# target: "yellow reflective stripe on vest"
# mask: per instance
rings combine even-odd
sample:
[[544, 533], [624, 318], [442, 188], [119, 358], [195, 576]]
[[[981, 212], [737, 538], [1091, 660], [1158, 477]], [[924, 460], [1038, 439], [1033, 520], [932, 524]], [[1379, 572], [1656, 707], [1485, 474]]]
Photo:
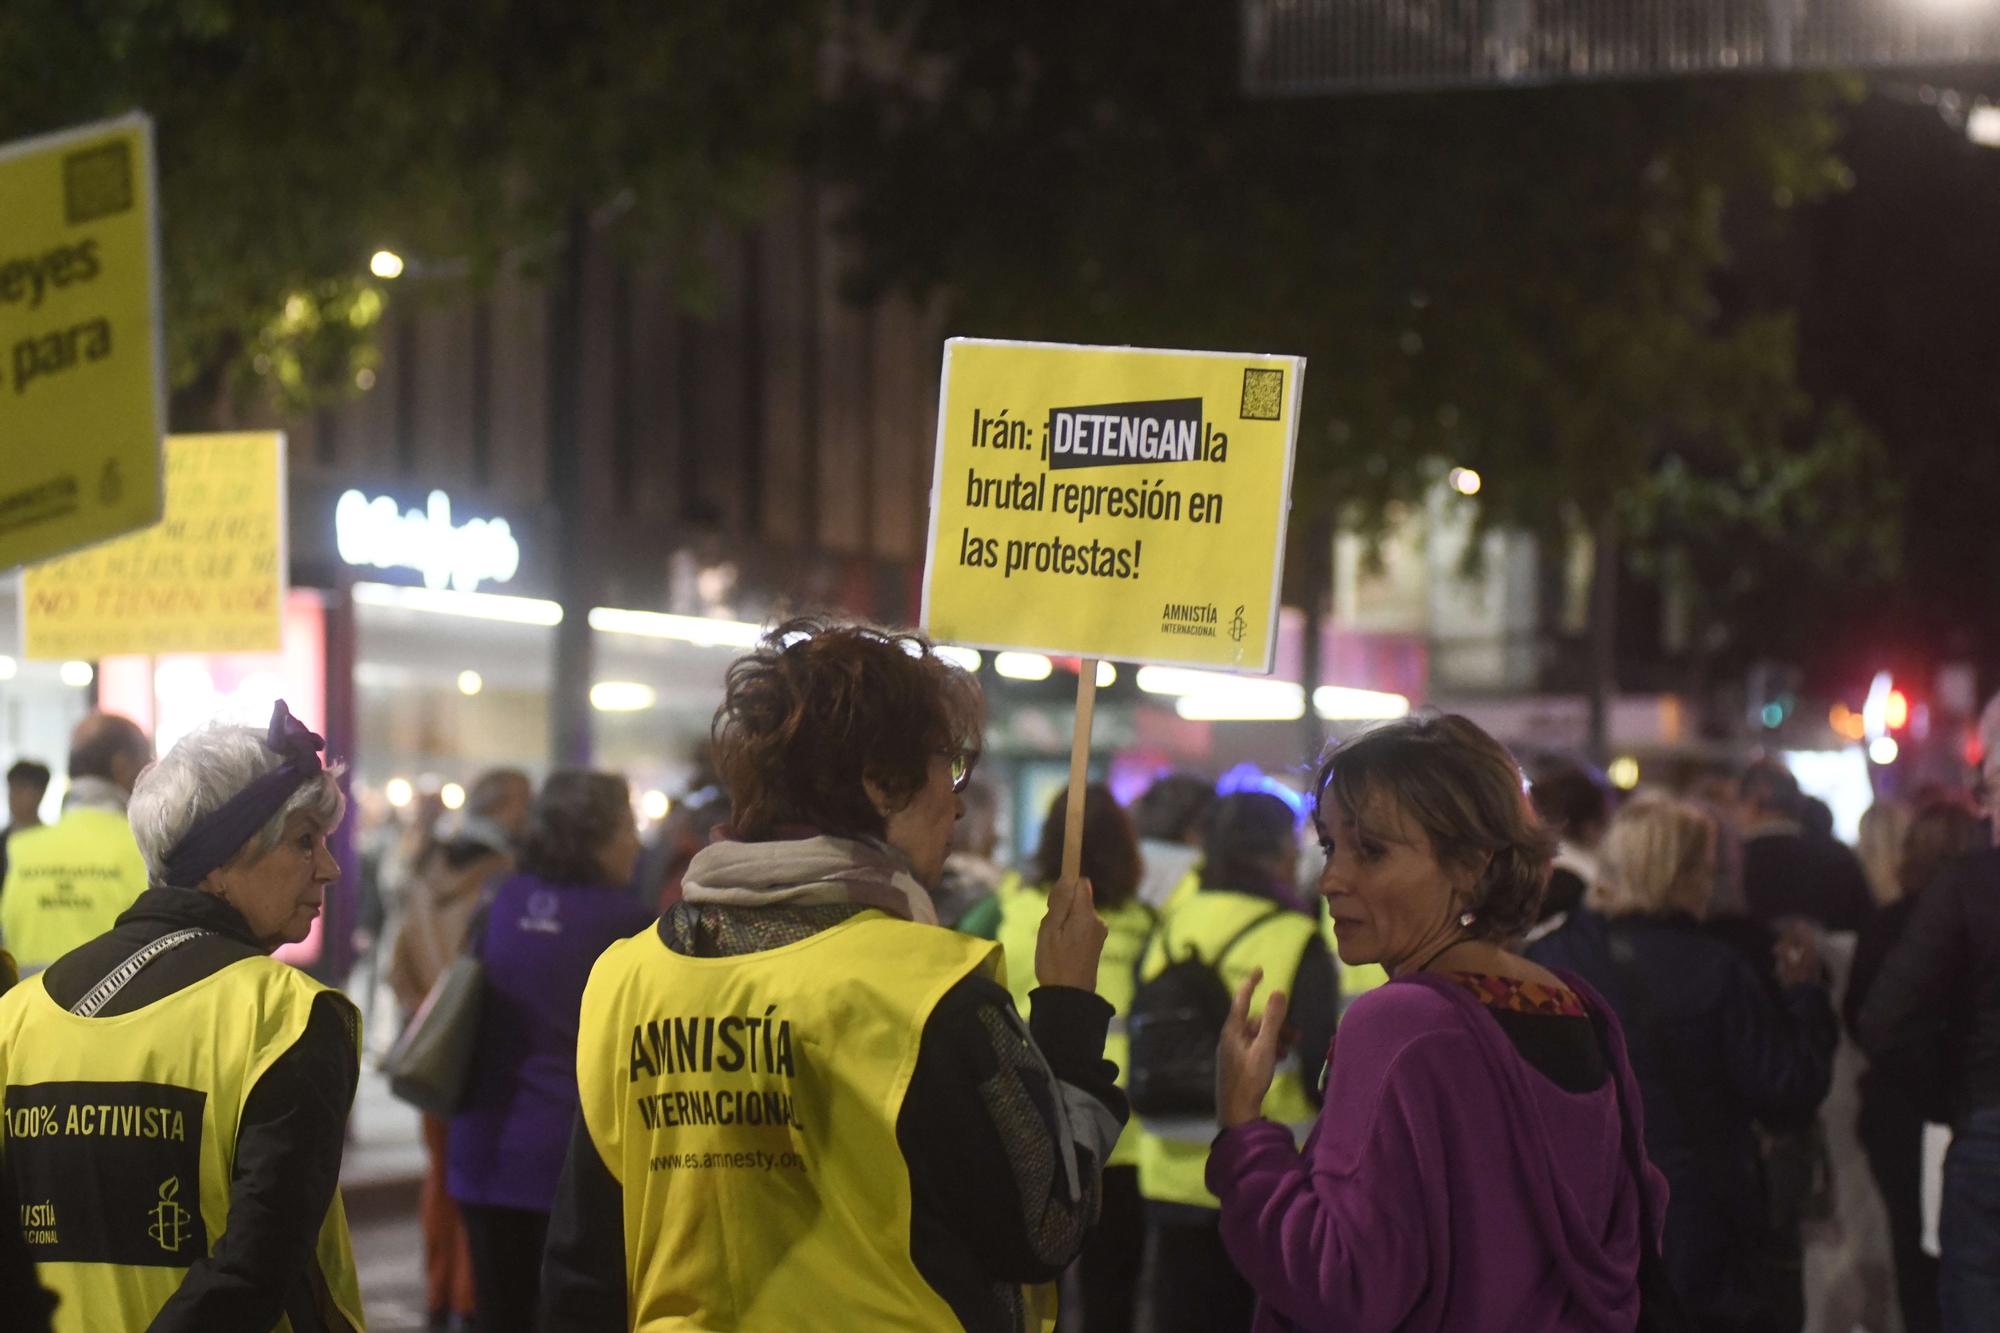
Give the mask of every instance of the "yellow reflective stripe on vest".
[[[1156, 920], [1151, 910], [1135, 900], [1115, 909], [1098, 912], [1108, 931], [1098, 970], [1097, 992], [1115, 1011], [1105, 1042], [1105, 1057], [1118, 1066], [1117, 1086], [1126, 1087], [1130, 1043], [1124, 1026], [1136, 986], [1135, 972]], [[997, 937], [1006, 954], [1008, 986], [1024, 1019], [1030, 1011], [1029, 995], [1036, 984], [1033, 963], [1041, 922], [1047, 910], [1047, 890], [1041, 886], [1022, 886], [1017, 876], [1011, 888], [1004, 883], [1001, 890], [1001, 919]], [[1138, 1165], [1137, 1134], [1128, 1129], [1119, 1139], [1106, 1165]]]
[[147, 871], [123, 813], [81, 806], [65, 813], [57, 823], [18, 832], [9, 837], [6, 882], [0, 893], [0, 938], [24, 974], [43, 969], [62, 955], [111, 929], [117, 917], [147, 888]]
[[[1273, 905], [1268, 899], [1228, 891], [1202, 890], [1185, 896], [1173, 910], [1163, 913], [1137, 974], [1141, 984], [1166, 968], [1169, 948], [1176, 959], [1191, 949], [1210, 962], [1239, 931], [1271, 913]], [[1214, 1123], [1151, 1125], [1141, 1120], [1126, 1130], [1130, 1140], [1136, 1127], [1141, 1193], [1150, 1200], [1219, 1208], [1221, 1202], [1207, 1190], [1204, 1178], [1209, 1144], [1215, 1133]], [[1298, 965], [1317, 927], [1310, 917], [1282, 910], [1242, 937], [1221, 961], [1220, 976], [1232, 993], [1259, 967], [1265, 973], [1253, 995], [1252, 1012], [1259, 1012], [1271, 990], [1295, 991]], [[1291, 1127], [1301, 1139], [1316, 1115], [1295, 1057], [1282, 1061], [1260, 1108], [1264, 1117]]]
[[969, 974], [999, 972], [1000, 950], [988, 941], [867, 911], [831, 929], [783, 947], [732, 958], [677, 956], [650, 930], [612, 946], [596, 963], [582, 1002], [577, 1070], [584, 1121], [594, 1146], [623, 1190], [629, 1317], [634, 1330], [807, 1329], [929, 1330], [956, 1326], [949, 1307], [921, 1277], [909, 1252], [912, 1206], [908, 1170], [896, 1139], [896, 1123], [928, 1018], [944, 994]]
[[[5, 1167], [21, 1203], [23, 1230], [42, 1282], [62, 1299], [53, 1323], [58, 1333], [146, 1328], [179, 1287], [192, 1263], [209, 1255], [227, 1228], [237, 1135], [244, 1102], [264, 1072], [303, 1035], [314, 998], [328, 988], [273, 958], [244, 959], [133, 1013], [84, 1019], [57, 1007], [37, 975], [0, 998], [0, 1124], [5, 1128]], [[356, 1331], [364, 1327], [352, 1248], [338, 1191], [319, 1230], [319, 1274], [338, 1313]]]

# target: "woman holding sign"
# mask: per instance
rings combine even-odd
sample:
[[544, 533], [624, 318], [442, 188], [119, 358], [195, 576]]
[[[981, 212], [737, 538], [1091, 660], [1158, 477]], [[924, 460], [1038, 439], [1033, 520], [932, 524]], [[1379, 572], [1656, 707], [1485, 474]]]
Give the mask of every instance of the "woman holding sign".
[[577, 1067], [582, 1109], [552, 1221], [544, 1275], [544, 1326], [558, 1330], [646, 1327], [1019, 1330], [1051, 1323], [1040, 1291], [1077, 1255], [1100, 1208], [1101, 1173], [1127, 1113], [1102, 1049], [1113, 1010], [1093, 992], [1105, 932], [1086, 881], [1056, 885], [1036, 948], [1033, 1020], [1023, 1023], [1004, 985], [998, 947], [936, 926], [932, 899], [981, 738], [983, 706], [975, 683], [915, 635], [801, 619], [781, 626], [731, 667], [713, 729], [716, 762], [731, 803], [732, 828], [689, 863], [682, 900], [653, 929], [612, 947], [594, 969], [582, 1005]]
[[1285, 1128], [1257, 1117], [1277, 1059], [1287, 1001], [1277, 992], [1251, 1017], [1253, 979], [1240, 986], [1219, 1050], [1218, 1135], [1207, 1165], [1208, 1184], [1221, 1197], [1223, 1242], [1261, 1301], [1256, 1328], [1631, 1330], [1640, 1315], [1642, 1255], [1653, 1301], [1665, 1183], [1645, 1159], [1639, 1097], [1616, 1016], [1584, 983], [1509, 954], [1503, 944], [1532, 921], [1549, 873], [1551, 841], [1524, 798], [1519, 770], [1504, 748], [1463, 718], [1448, 716], [1393, 722], [1341, 745], [1319, 773], [1317, 824], [1327, 860], [1318, 885], [1333, 914], [1343, 964], [1381, 963], [1393, 980], [1352, 1002], [1330, 1056], [1323, 1108], [1302, 1152]]

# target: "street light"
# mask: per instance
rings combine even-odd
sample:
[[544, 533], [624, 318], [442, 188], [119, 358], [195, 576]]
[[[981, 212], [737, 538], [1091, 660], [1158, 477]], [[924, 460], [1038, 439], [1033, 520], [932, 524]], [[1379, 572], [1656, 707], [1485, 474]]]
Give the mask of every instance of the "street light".
[[1465, 467], [1455, 467], [1450, 470], [1447, 479], [1449, 485], [1459, 494], [1469, 497], [1479, 494], [1483, 484], [1483, 479], [1478, 471]]
[[385, 249], [379, 249], [371, 256], [369, 266], [372, 273], [377, 277], [384, 280], [394, 280], [404, 272], [405, 266], [403, 259], [393, 251]]
[[1980, 105], [1974, 107], [1967, 116], [1966, 133], [1971, 142], [1982, 147], [2000, 148], [2000, 106], [1990, 105]]

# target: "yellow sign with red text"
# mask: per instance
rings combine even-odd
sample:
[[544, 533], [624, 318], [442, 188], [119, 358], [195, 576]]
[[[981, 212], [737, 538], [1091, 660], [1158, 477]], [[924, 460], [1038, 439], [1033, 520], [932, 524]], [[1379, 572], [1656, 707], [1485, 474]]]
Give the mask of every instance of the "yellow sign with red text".
[[284, 437], [275, 432], [173, 436], [166, 441], [166, 496], [164, 520], [150, 528], [26, 570], [22, 584], [24, 655], [40, 659], [93, 659], [120, 654], [272, 652], [282, 647], [282, 611], [287, 581]]
[[161, 513], [162, 357], [160, 344], [154, 166], [150, 120], [138, 114], [0, 148], [0, 572], [156, 523]]
[[1256, 672], [1271, 670], [1304, 360], [1298, 357], [1008, 342], [959, 338], [946, 342], [924, 595], [924, 626], [938, 640], [964, 645]]

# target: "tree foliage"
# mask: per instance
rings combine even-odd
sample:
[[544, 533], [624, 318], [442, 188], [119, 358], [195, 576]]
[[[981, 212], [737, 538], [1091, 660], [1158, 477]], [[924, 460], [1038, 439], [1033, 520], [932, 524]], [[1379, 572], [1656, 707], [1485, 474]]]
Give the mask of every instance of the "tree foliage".
[[449, 5], [360, 0], [334, 5], [275, 5], [249, 0], [12, 0], [0, 9], [0, 142], [141, 108], [155, 117], [159, 161], [169, 373], [182, 414], [199, 413], [226, 388], [261, 387], [296, 409], [352, 389], [357, 372], [372, 364], [387, 288], [367, 274], [368, 255], [386, 245], [448, 275], [489, 276], [505, 264], [539, 261], [572, 208], [615, 220], [624, 244], [675, 255], [710, 222], [753, 214], [775, 172], [792, 161], [800, 124], [812, 105], [819, 7], [806, 0], [696, 0], [670, 6], [630, 6], [614, 0], [467, 0]]
[[[1456, 463], [1482, 472], [1481, 518], [1551, 534], [1589, 528], [1613, 509], [1628, 510], [1626, 528], [1660, 550], [1744, 535], [1731, 505], [1797, 522], [1845, 504], [1876, 455], [1866, 432], [1810, 401], [1798, 386], [1793, 318], [1745, 266], [1799, 209], [1848, 182], [1833, 149], [1848, 85], [1827, 79], [1685, 81], [1295, 100], [1248, 100], [1238, 91], [1234, 5], [1184, 6], [1168, 24], [1140, 0], [1073, 6], [1029, 0], [1006, 6], [881, 5], [897, 43], [847, 81], [825, 148], [831, 168], [852, 187], [859, 290], [948, 291], [960, 333], [1077, 341], [1295, 352], [1309, 356], [1300, 438], [1299, 498], [1369, 528]], [[1881, 545], [1879, 502], [1820, 527], [1818, 538]]]

